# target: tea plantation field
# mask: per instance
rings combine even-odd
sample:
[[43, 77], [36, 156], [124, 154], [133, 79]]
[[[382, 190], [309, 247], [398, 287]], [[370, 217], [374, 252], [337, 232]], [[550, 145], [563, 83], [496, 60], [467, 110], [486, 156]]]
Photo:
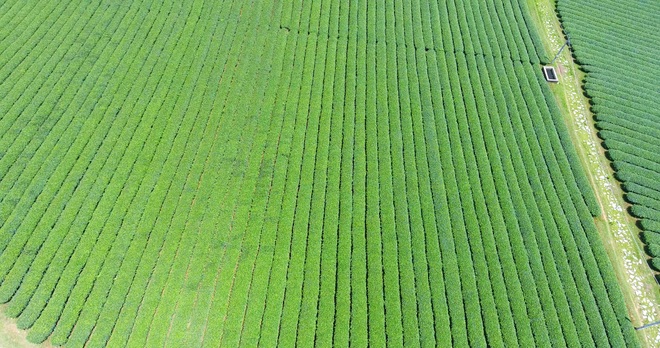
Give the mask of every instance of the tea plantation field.
[[599, 132], [615, 170], [617, 178], [622, 182], [626, 200], [631, 204], [630, 213], [637, 218], [639, 227], [643, 230], [642, 239], [646, 242], [651, 266], [660, 272], [660, 89], [655, 75], [660, 61], [660, 51], [657, 44], [660, 40], [660, 2], [633, 1], [626, 5], [626, 11], [620, 11], [620, 4], [613, 1], [561, 1], [557, 5], [565, 27], [570, 33], [576, 56], [587, 73], [585, 88], [592, 101]]
[[514, 347], [639, 346], [617, 282], [592, 218], [600, 212], [553, 97], [541, 74], [541, 62], [548, 60], [523, 0], [284, 1], [246, 0], [7, 0], [0, 3], [0, 300], [30, 341], [75, 347], [213, 347], [296, 346]]

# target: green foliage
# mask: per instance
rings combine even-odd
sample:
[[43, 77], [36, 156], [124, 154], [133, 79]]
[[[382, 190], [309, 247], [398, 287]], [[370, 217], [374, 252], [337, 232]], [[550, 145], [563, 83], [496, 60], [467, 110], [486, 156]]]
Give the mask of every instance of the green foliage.
[[646, 245], [646, 249], [648, 254], [653, 257], [660, 257], [660, 244], [652, 243], [650, 243]]
[[[507, 346], [637, 346], [624, 304], [591, 217], [600, 213], [554, 100], [536, 65], [547, 58], [524, 1], [265, 1], [141, 0], [118, 4], [95, 1], [24, 2], [13, 0], [0, 4], [0, 236], [0, 299], [31, 341], [77, 346], [386, 346], [424, 347]], [[630, 200], [648, 205], [642, 216], [657, 208], [654, 155], [653, 132], [625, 141], [650, 122], [620, 121], [616, 114], [604, 114], [602, 135], [623, 134], [608, 141], [625, 177]], [[633, 111], [644, 94], [631, 92], [622, 112]], [[604, 98], [611, 91], [590, 83], [595, 98]], [[657, 225], [651, 216], [640, 221], [651, 230]], [[615, 93], [616, 103], [628, 93]]]
[[631, 214], [642, 219], [640, 225], [644, 231], [659, 231], [654, 227], [660, 219], [659, 203], [660, 199], [660, 159], [658, 155], [660, 134], [660, 97], [657, 92], [657, 84], [653, 80], [657, 64], [652, 63], [660, 51], [650, 43], [660, 40], [660, 33], [656, 30], [650, 30], [649, 24], [654, 22], [653, 13], [660, 11], [659, 3], [642, 4], [638, 3], [631, 4], [624, 12], [618, 10], [618, 4], [613, 1], [596, 2], [589, 0], [568, 1], [558, 0], [557, 5], [564, 29], [569, 32], [574, 52], [580, 62], [589, 69], [584, 83], [586, 92], [591, 97], [598, 127], [618, 178], [627, 192], [626, 199], [632, 203]]
[[656, 244], [660, 244], [660, 233], [653, 232], [647, 231], [645, 231], [641, 233], [642, 239], [646, 244], [650, 244], [652, 243]]
[[651, 267], [657, 271], [660, 271], [660, 258], [656, 257], [655, 257], [650, 260]]

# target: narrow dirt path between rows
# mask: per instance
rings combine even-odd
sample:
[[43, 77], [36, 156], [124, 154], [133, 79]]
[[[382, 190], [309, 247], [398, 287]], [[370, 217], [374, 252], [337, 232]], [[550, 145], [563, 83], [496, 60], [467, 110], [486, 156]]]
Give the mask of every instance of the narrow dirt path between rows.
[[[596, 224], [621, 286], [632, 323], [636, 327], [660, 320], [660, 288], [655, 279], [655, 275], [646, 262], [647, 257], [638, 236], [639, 231], [634, 220], [626, 211], [628, 204], [623, 201], [623, 193], [619, 184], [613, 176], [613, 172], [597, 134], [592, 115], [589, 108], [589, 100], [583, 95], [582, 82], [584, 76], [570, 54], [570, 50], [565, 48], [554, 64], [560, 76], [560, 82], [551, 87], [562, 110], [573, 141], [602, 209], [603, 215], [596, 219]], [[564, 43], [564, 37], [555, 10], [555, 0], [528, 0], [528, 4], [551, 60]], [[638, 331], [638, 336], [644, 345], [650, 347], [660, 347], [660, 325]]]

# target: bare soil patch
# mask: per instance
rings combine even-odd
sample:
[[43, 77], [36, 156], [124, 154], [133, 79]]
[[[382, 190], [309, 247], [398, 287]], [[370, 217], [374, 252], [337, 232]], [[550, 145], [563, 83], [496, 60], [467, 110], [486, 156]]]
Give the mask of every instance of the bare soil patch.
[[29, 342], [26, 340], [27, 331], [18, 329], [16, 325], [16, 320], [5, 316], [4, 311], [4, 305], [0, 307], [0, 348], [48, 348], [53, 347], [48, 341], [43, 344], [36, 345]]

